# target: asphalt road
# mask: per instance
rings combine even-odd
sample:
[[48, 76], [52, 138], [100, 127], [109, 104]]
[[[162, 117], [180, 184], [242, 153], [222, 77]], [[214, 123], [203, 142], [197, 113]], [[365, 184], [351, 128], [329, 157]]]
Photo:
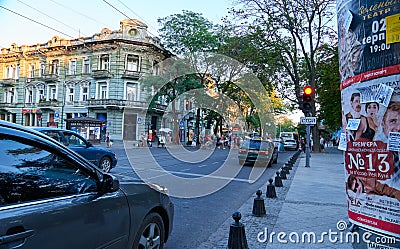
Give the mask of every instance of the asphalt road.
[[[217, 179], [227, 180], [227, 185], [219, 189], [201, 197], [184, 198], [176, 197], [172, 197], [175, 207], [174, 227], [170, 238], [164, 249], [174, 249], [195, 248], [208, 239], [210, 235], [219, 228], [224, 221], [228, 218], [249, 198], [262, 186], [267, 182], [269, 178], [274, 178], [276, 172], [289, 158], [295, 152], [284, 152], [279, 154], [278, 163], [269, 168], [258, 169], [261, 175], [257, 180], [249, 182], [249, 179], [253, 179], [254, 168], [251, 165], [239, 166], [235, 150], [227, 150], [218, 149], [211, 152], [205, 157], [197, 160], [193, 149], [189, 148], [188, 151], [181, 151], [172, 155], [168, 150], [154, 148], [150, 150], [153, 158], [166, 171], [177, 176], [187, 178], [195, 178], [203, 176], [208, 176], [219, 169], [224, 164], [230, 168], [239, 170], [235, 177], [219, 175]], [[123, 148], [113, 148], [118, 157], [118, 166], [110, 171], [118, 177], [122, 177], [126, 175], [138, 177], [136, 173], [132, 170], [129, 158], [136, 167], [143, 167], [144, 162], [147, 162], [146, 155], [141, 156], [139, 149], [128, 150], [127, 154]], [[162, 172], [157, 171], [160, 176]], [[170, 185], [169, 189], [174, 187]], [[184, 159], [186, 155], [188, 158]], [[261, 190], [265, 193], [264, 189]]]

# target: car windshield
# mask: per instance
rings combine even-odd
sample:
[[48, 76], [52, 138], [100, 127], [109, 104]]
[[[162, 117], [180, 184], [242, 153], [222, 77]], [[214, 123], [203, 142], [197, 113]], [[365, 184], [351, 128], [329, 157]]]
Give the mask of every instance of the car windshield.
[[245, 140], [242, 146], [243, 148], [254, 149], [268, 150], [269, 146], [267, 142], [259, 140]]
[[72, 146], [86, 147], [86, 143], [79, 137], [72, 133], [65, 133], [65, 138], [67, 142], [67, 145]]

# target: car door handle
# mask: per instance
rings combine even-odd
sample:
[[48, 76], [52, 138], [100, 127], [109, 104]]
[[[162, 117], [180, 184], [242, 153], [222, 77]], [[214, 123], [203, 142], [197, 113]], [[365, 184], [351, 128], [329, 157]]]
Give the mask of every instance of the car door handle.
[[0, 245], [8, 244], [8, 243], [16, 241], [25, 239], [33, 235], [34, 233], [34, 231], [32, 230], [27, 230], [25, 231], [9, 235], [0, 236]]

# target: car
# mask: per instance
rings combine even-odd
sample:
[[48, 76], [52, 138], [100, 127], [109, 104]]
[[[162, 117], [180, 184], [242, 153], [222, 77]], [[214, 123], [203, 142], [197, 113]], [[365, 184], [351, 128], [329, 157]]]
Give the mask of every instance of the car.
[[298, 145], [296, 141], [296, 140], [291, 139], [288, 139], [284, 140], [284, 146], [285, 150], [296, 150], [298, 149]]
[[238, 150], [238, 159], [240, 165], [244, 165], [246, 162], [251, 163], [254, 165], [271, 167], [273, 163], [277, 163], [278, 157], [278, 148], [275, 147], [273, 141], [264, 140], [255, 138], [253, 139], [245, 140], [241, 145]]
[[37, 131], [18, 125], [0, 120], [0, 248], [39, 248], [43, 249], [100, 248], [124, 248], [128, 249], [147, 248], [162, 248], [168, 239], [173, 227], [174, 205], [167, 193], [167, 189], [160, 185], [151, 183], [146, 183], [138, 179], [126, 178], [119, 180], [114, 176], [99, 169], [80, 155], [62, 144]]
[[29, 127], [31, 128], [45, 134], [59, 142], [60, 142], [67, 146], [71, 149], [80, 154], [88, 160], [106, 172], [108, 172], [117, 165], [118, 160], [116, 154], [111, 150], [105, 148], [97, 147], [93, 146], [90, 142], [77, 133], [72, 131], [58, 128], [48, 127]]

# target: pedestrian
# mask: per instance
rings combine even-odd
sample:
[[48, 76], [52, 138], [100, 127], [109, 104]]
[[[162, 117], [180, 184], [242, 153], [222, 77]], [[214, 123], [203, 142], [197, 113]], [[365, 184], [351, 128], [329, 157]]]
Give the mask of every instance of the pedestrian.
[[106, 138], [105, 143], [106, 141], [106, 146], [109, 147], [111, 147], [111, 143], [110, 134], [108, 131]]
[[283, 138], [281, 136], [280, 139], [279, 143], [280, 143], [279, 147], [279, 151], [283, 152], [284, 150], [284, 146], [285, 142]]
[[323, 136], [321, 134], [320, 136], [320, 148], [322, 153], [326, 152], [325, 151], [325, 140]]

